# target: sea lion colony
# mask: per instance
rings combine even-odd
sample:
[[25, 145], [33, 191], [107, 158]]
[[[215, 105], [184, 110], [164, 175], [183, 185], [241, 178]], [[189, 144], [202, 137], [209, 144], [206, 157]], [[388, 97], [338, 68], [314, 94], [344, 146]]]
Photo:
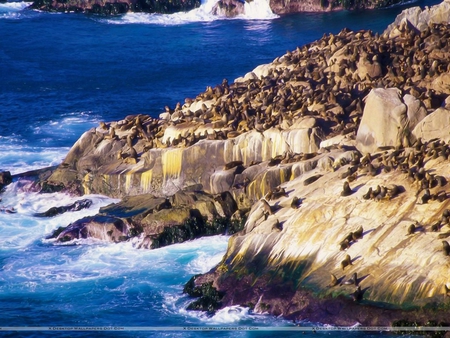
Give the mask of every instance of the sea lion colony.
[[[404, 23], [398, 28], [399, 36], [392, 38], [367, 31], [354, 32], [344, 29], [338, 34], [325, 35], [322, 39], [289, 52], [273, 61], [268, 70], [268, 75], [229, 84], [227, 79], [213, 88], [208, 86], [205, 92], [200, 94], [194, 99], [186, 99], [183, 107], [179, 102], [173, 110], [166, 105], [162, 120], [145, 115], [129, 116], [117, 123], [111, 123], [108, 127], [104, 122], [98, 130], [108, 140], [127, 139], [129, 157], [138, 160], [132, 145], [138, 142], [143, 144], [142, 149], [146, 151], [152, 148], [187, 147], [202, 139], [219, 139], [232, 138], [251, 130], [262, 132], [270, 128], [288, 129], [296, 120], [304, 116], [312, 116], [329, 138], [339, 134], [355, 136], [364, 106], [364, 98], [372, 88], [396, 87], [422, 101], [427, 109], [435, 109], [442, 105], [446, 97], [433, 89], [432, 81], [441, 74], [449, 71], [450, 49], [448, 43], [450, 35], [448, 25], [436, 24], [420, 32]], [[183, 126], [187, 124], [208, 127], [199, 133], [189, 132], [164, 139], [164, 132], [168, 126]], [[299, 161], [304, 154], [287, 154], [277, 161]]]
[[[209, 87], [194, 99], [186, 99], [184, 105], [179, 104], [173, 109], [167, 106], [159, 119], [143, 115], [132, 115], [119, 122], [103, 123], [95, 131], [99, 137], [98, 144], [119, 142], [119, 153], [112, 156], [126, 168], [139, 163], [146, 152], [154, 148], [188, 147], [203, 139], [212, 141], [232, 138], [249, 131], [263, 132], [269, 128], [288, 129], [303, 117], [313, 118], [315, 125], [321, 128], [327, 139], [340, 134], [354, 140], [361, 119], [366, 95], [374, 88], [395, 87], [419, 99], [425, 106], [429, 113], [446, 103], [447, 94], [436, 90], [434, 79], [449, 71], [450, 55], [448, 40], [450, 33], [448, 25], [433, 25], [420, 32], [405, 23], [398, 27], [398, 35], [392, 38], [367, 31], [354, 32], [344, 29], [338, 34], [325, 35], [322, 39], [289, 52], [267, 66], [267, 76], [249, 76], [230, 84], [225, 79], [220, 85]], [[408, 181], [405, 187], [394, 183], [369, 187], [362, 199], [380, 202], [393, 200], [406, 190], [417, 196], [416, 204], [439, 203], [449, 199], [446, 190], [447, 180], [426, 167], [428, 161], [437, 159], [448, 160], [450, 155], [450, 145], [441, 140], [404, 139], [400, 139], [396, 147], [388, 147], [372, 154], [362, 154], [353, 147], [332, 145], [314, 152], [297, 154], [289, 152], [273, 157], [266, 165], [271, 166], [309, 160], [338, 148], [352, 151], [352, 159], [343, 157], [332, 163], [331, 170], [339, 170], [338, 179], [343, 180], [342, 195], [335, 198], [352, 199], [349, 195], [357, 194], [357, 188], [353, 188], [363, 175], [372, 177], [398, 170]], [[304, 208], [303, 196], [295, 196], [281, 187], [272, 188], [257, 204], [262, 218], [269, 222], [273, 232], [283, 231], [283, 220], [279, 221], [276, 214], [283, 200], [289, 200], [290, 209]], [[406, 238], [414, 238], [421, 232], [439, 232], [435, 240], [445, 255], [450, 255], [449, 244], [444, 240], [450, 233], [441, 230], [449, 225], [450, 212], [445, 210], [440, 218], [428, 224], [409, 223], [402, 232]], [[359, 269], [360, 260], [345, 253], [345, 260], [338, 260], [329, 286], [352, 285], [357, 288], [351, 296], [356, 302], [364, 298], [365, 278], [354, 275], [353, 283], [341, 283], [343, 277], [336, 278], [351, 269]], [[342, 233], [344, 239], [336, 240], [336, 252], [349, 250], [358, 242], [367, 240], [360, 224], [350, 233]], [[222, 169], [243, 172], [245, 168], [255, 164], [242, 161], [233, 161], [226, 164]], [[246, 194], [252, 182], [248, 176], [233, 188]], [[303, 186], [307, 188], [323, 177], [322, 172], [303, 179]], [[165, 133], [171, 127], [171, 133]]]

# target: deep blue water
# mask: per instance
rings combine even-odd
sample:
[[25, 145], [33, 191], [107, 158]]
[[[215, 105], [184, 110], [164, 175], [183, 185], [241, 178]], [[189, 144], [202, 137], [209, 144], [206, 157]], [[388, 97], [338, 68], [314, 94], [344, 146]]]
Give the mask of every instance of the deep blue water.
[[[209, 85], [214, 86], [227, 77], [230, 82], [261, 64], [270, 62], [278, 56], [321, 37], [325, 33], [338, 33], [344, 26], [353, 30], [368, 29], [381, 33], [400, 11], [402, 7], [373, 11], [291, 15], [275, 18], [265, 13], [259, 15], [260, 19], [241, 18], [232, 20], [212, 18], [204, 8], [190, 13], [169, 16], [141, 14], [130, 14], [122, 17], [108, 18], [78, 14], [53, 14], [27, 10], [25, 2], [0, 4], [0, 170], [9, 170], [14, 173], [60, 163], [70, 147], [84, 131], [102, 121], [119, 120], [130, 114], [140, 113], [158, 116], [166, 105], [172, 106], [188, 97], [194, 97]], [[57, 246], [44, 239], [51, 231], [86, 215], [95, 214], [100, 207], [114, 201], [102, 196], [91, 196], [96, 203], [88, 210], [60, 216], [44, 221], [35, 218], [31, 215], [55, 205], [73, 202], [73, 197], [58, 194], [42, 196], [23, 192], [14, 183], [1, 196], [3, 205], [16, 207], [18, 214], [0, 214], [0, 326], [226, 326], [293, 326], [289, 322], [263, 315], [254, 314], [243, 308], [228, 308], [214, 316], [183, 310], [189, 299], [181, 294], [182, 286], [193, 274], [205, 272], [219, 262], [226, 249], [228, 238], [219, 236], [152, 251], [136, 250], [130, 242], [114, 245], [95, 242], [84, 242], [69, 246]], [[209, 336], [270, 337], [272, 332], [161, 332], [100, 333], [100, 336], [130, 336], [189, 337]], [[4, 333], [8, 336], [55, 336], [54, 332]], [[94, 333], [66, 332], [58, 336], [90, 336]], [[411, 5], [432, 5], [440, 1], [422, 1]], [[335, 332], [314, 335], [336, 336]], [[283, 336], [299, 334], [282, 332]], [[354, 332], [353, 337], [366, 335]]]

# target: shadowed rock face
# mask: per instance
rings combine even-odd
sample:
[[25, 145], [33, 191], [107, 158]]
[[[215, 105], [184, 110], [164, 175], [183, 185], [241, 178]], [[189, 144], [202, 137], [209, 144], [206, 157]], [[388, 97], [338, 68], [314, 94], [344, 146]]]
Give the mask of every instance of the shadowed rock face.
[[[30, 8], [48, 11], [71, 12], [80, 12], [104, 15], [116, 15], [130, 12], [141, 12], [170, 14], [172, 13], [191, 10], [200, 6], [200, 0], [173, 0], [169, 1], [155, 0], [112, 0], [107, 2], [98, 0], [35, 0]], [[379, 1], [355, 0], [295, 0], [291, 1], [279, 0], [270, 0], [270, 7], [275, 14], [285, 14], [303, 12], [319, 12], [348, 9], [364, 9], [381, 8], [403, 3], [405, 1], [397, 0], [383, 0]], [[220, 16], [233, 17], [244, 14], [244, 0], [219, 0], [210, 12], [214, 15]], [[245, 0], [250, 3], [253, 0]]]
[[270, 0], [270, 7], [275, 14], [285, 14], [303, 12], [319, 12], [341, 10], [345, 9], [348, 10], [382, 8], [403, 3], [406, 1], [396, 0], [384, 0], [378, 1], [356, 0], [296, 0], [292, 1], [280, 0]]
[[113, 0], [106, 2], [98, 0], [35, 0], [30, 8], [48, 11], [69, 12], [80, 12], [104, 15], [113, 15], [122, 14], [130, 11], [135, 12], [161, 13], [168, 14], [183, 11], [188, 11], [200, 6], [200, 0], [174, 0], [170, 1], [148, 0]]

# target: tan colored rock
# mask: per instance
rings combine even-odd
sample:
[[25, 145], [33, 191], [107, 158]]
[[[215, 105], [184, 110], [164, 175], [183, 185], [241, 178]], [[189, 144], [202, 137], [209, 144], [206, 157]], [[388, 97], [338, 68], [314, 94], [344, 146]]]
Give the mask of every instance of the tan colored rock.
[[356, 137], [356, 145], [359, 150], [364, 153], [376, 151], [379, 147], [390, 146], [396, 146], [401, 144], [401, 129], [406, 125], [407, 117], [407, 108], [401, 99], [401, 91], [395, 88], [384, 89], [378, 88], [371, 91], [367, 97], [362, 119]]
[[403, 97], [403, 100], [407, 107], [407, 119], [408, 127], [411, 129], [427, 116], [427, 111], [423, 103], [418, 99], [411, 95], [407, 94]]
[[371, 91], [367, 97], [362, 119], [356, 137], [356, 147], [363, 153], [369, 153], [374, 152], [381, 147], [391, 146], [396, 147], [400, 145], [404, 146], [408, 146], [413, 143], [415, 139], [411, 134], [412, 129], [426, 116], [426, 110], [422, 102], [410, 95], [405, 95], [404, 99], [401, 96], [401, 91], [395, 88], [384, 89], [378, 88]]
[[447, 142], [450, 141], [450, 110], [443, 108], [439, 108], [427, 116], [420, 122], [417, 125], [412, 131], [413, 135], [417, 138], [421, 138], [424, 140], [429, 140], [439, 138]]
[[[443, 285], [448, 283], [446, 271], [449, 259], [442, 253], [442, 245], [437, 233], [429, 231], [429, 226], [441, 217], [442, 211], [450, 207], [450, 199], [443, 202], [431, 201], [427, 204], [418, 203], [414, 188], [403, 173], [396, 171], [377, 177], [363, 175], [350, 185], [354, 192], [351, 196], [341, 197], [342, 181], [337, 177], [348, 168], [344, 167], [335, 172], [329, 172], [310, 185], [303, 186], [303, 176], [282, 185], [290, 196], [280, 200], [279, 205], [283, 207], [265, 219], [261, 202], [257, 202], [252, 209], [243, 232], [240, 236], [232, 236], [224, 261], [229, 260], [228, 271], [237, 271], [261, 260], [265, 262], [264, 271], [283, 271], [288, 275], [295, 275], [297, 284], [331, 295], [337, 290], [327, 287], [330, 273], [347, 279], [355, 272], [363, 278], [360, 282], [362, 288], [367, 288], [364, 294], [364, 300], [387, 303], [405, 308], [443, 300]], [[363, 196], [369, 188], [388, 184], [400, 184], [406, 191], [389, 200], [364, 200]], [[339, 242], [351, 232], [357, 230], [360, 226], [364, 227], [362, 237], [350, 245], [345, 251], [340, 251]], [[448, 162], [434, 161], [426, 165], [427, 170], [431, 168], [437, 173], [445, 173]], [[296, 209], [290, 208], [288, 203], [294, 195], [303, 198], [301, 206]], [[424, 228], [408, 236], [408, 226], [417, 221]], [[340, 263], [348, 254], [354, 262], [343, 271]], [[353, 289], [342, 286], [338, 289], [347, 296]], [[282, 231], [273, 226], [280, 223]], [[260, 297], [266, 297], [263, 290]]]
[[430, 86], [430, 88], [434, 90], [437, 93], [449, 93], [450, 91], [450, 73], [444, 73], [440, 75], [435, 79], [434, 79]]
[[450, 0], [445, 0], [438, 4], [428, 8], [428, 6], [423, 10], [419, 7], [414, 7], [403, 10], [396, 18], [394, 22], [387, 27], [383, 34], [387, 35], [389, 38], [393, 38], [401, 34], [397, 27], [401, 25], [403, 21], [411, 25], [416, 29], [421, 31], [426, 29], [430, 24], [437, 23], [435, 24], [444, 23], [450, 23]]

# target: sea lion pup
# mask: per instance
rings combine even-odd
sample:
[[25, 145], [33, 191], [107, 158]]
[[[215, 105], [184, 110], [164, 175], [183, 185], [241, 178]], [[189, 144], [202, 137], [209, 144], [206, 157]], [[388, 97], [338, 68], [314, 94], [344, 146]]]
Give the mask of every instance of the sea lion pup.
[[261, 207], [263, 211], [263, 213], [266, 219], [269, 215], [273, 215], [272, 207], [270, 205], [265, 199], [261, 199], [262, 206]]
[[341, 196], [346, 197], [344, 196], [348, 196], [352, 194], [353, 194], [353, 192], [351, 188], [350, 187], [349, 183], [346, 180], [343, 185], [343, 191], [341, 192]]
[[449, 256], [450, 254], [450, 246], [448, 242], [446, 241], [442, 241], [444, 254], [445, 256]]
[[341, 267], [343, 271], [348, 265], [352, 265], [351, 259], [349, 255], [347, 254], [344, 260], [341, 261]]
[[414, 223], [412, 223], [408, 228], [407, 235], [409, 235], [414, 234], [414, 233], [416, 229], [416, 227]]
[[330, 284], [326, 285], [329, 287], [333, 287], [337, 285], [338, 284], [338, 280], [334, 274], [330, 274]]
[[302, 202], [303, 201], [296, 196], [294, 196], [291, 203], [291, 208], [296, 209], [298, 209]]

